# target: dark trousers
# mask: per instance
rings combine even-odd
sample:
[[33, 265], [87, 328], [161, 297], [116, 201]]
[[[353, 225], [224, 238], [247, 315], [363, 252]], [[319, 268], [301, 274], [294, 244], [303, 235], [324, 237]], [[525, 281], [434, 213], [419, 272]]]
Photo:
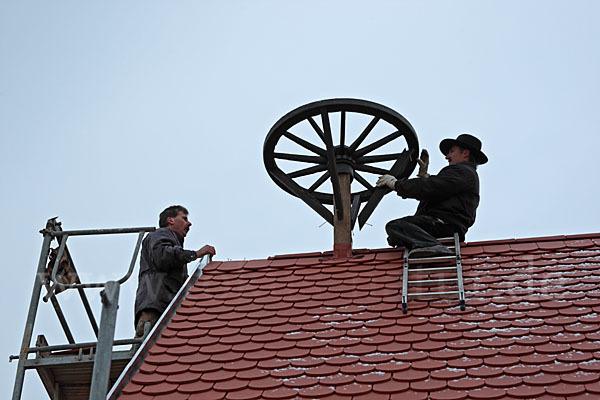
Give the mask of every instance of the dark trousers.
[[388, 235], [388, 243], [392, 246], [403, 246], [410, 250], [416, 248], [428, 247], [442, 244], [435, 238], [450, 237], [457, 231], [453, 225], [447, 224], [437, 218], [423, 215], [417, 216], [409, 216], [391, 221], [386, 224], [386, 231]]

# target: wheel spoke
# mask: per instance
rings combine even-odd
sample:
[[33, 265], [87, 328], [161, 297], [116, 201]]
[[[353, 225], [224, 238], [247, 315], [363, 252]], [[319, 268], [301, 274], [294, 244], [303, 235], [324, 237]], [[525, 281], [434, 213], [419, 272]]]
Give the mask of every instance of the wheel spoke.
[[329, 177], [329, 173], [327, 170], [316, 182], [311, 185], [308, 189], [309, 192], [313, 192], [321, 186]]
[[271, 176], [280, 181], [286, 183], [286, 187], [290, 188], [290, 190], [294, 195], [298, 197], [304, 201], [314, 210], [328, 222], [333, 225], [333, 215], [330, 210], [326, 208], [323, 204], [296, 184], [290, 177], [281, 171], [275, 171]]
[[322, 130], [314, 120], [312, 117], [308, 117], [307, 119], [312, 127], [315, 131], [317, 134], [325, 144], [327, 143], [323, 132]]
[[326, 164], [328, 159], [322, 157], [303, 155], [284, 153], [278, 153], [276, 152], [272, 154], [274, 158], [299, 162], [311, 163], [320, 164]]
[[360, 198], [360, 194], [359, 196], [358, 194], [353, 197], [351, 207], [351, 229], [353, 229], [358, 216], [358, 214], [360, 210], [360, 205], [361, 203]]
[[377, 149], [403, 135], [398, 131], [395, 132], [390, 134], [379, 140], [361, 149], [355, 151], [354, 154], [355, 157], [360, 157], [373, 151]]
[[[359, 227], [362, 228], [384, 195], [390, 191], [384, 187], [379, 187], [373, 191], [369, 200], [361, 212], [358, 218], [359, 222]], [[403, 152], [401, 156], [397, 160], [388, 173], [394, 176], [400, 176], [406, 168], [411, 160], [416, 149], [412, 148]]]
[[355, 141], [350, 145], [349, 150], [350, 153], [354, 152], [360, 145], [373, 129], [380, 119], [379, 117], [374, 117], [371, 121]]
[[306, 149], [323, 157], [327, 157], [327, 153], [326, 150], [319, 147], [304, 140], [289, 132], [287, 132], [283, 133], [283, 137], [284, 136]]
[[340, 146], [342, 149], [345, 145], [346, 122], [346, 111], [341, 111], [340, 130]]
[[324, 171], [327, 169], [327, 165], [319, 165], [311, 167], [310, 167], [295, 171], [287, 174], [290, 178], [295, 178], [313, 174]]
[[356, 158], [356, 163], [359, 164], [367, 164], [381, 162], [390, 161], [394, 161], [398, 159], [401, 155], [403, 153], [392, 153], [394, 154], [390, 154], [371, 156], [364, 156], [357, 159]]
[[331, 128], [328, 114], [326, 108], [321, 108], [321, 117], [324, 129], [323, 137], [325, 140], [328, 156], [328, 170], [331, 178], [334, 200], [334, 207], [339, 220], [343, 215], [343, 205], [339, 179], [336, 164], [336, 159], [331, 132]]
[[370, 191], [373, 191], [375, 188], [364, 178], [359, 174], [356, 171], [354, 174], [354, 178], [364, 187]]
[[369, 173], [381, 175], [384, 175], [389, 174], [389, 171], [384, 169], [365, 165], [357, 165], [355, 170], [363, 171]]

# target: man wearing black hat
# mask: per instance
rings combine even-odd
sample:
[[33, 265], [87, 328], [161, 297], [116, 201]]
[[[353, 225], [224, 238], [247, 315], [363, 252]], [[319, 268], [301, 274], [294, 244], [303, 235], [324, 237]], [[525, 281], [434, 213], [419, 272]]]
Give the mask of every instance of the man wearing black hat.
[[386, 226], [390, 246], [405, 246], [409, 251], [409, 257], [418, 258], [452, 255], [451, 251], [440, 243], [436, 238], [452, 236], [457, 231], [462, 241], [468, 229], [474, 223], [479, 202], [479, 179], [476, 169], [478, 165], [484, 164], [489, 160], [481, 150], [481, 141], [470, 134], [461, 134], [455, 139], [444, 139], [440, 144], [440, 149], [450, 164], [435, 175], [427, 175], [428, 155], [425, 149], [421, 155], [418, 178], [398, 180], [391, 175], [384, 175], [377, 180], [377, 187], [387, 186], [404, 198], [413, 198], [421, 201], [414, 215], [390, 221]]

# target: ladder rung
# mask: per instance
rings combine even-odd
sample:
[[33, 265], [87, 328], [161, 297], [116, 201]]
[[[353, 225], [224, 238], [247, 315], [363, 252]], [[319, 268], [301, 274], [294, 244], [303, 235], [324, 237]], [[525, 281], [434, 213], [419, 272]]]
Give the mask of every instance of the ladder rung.
[[409, 274], [425, 274], [430, 273], [432, 274], [438, 272], [448, 272], [455, 271], [458, 269], [455, 267], [434, 267], [430, 268], [409, 268], [408, 271]]
[[438, 283], [443, 283], [458, 282], [458, 278], [449, 278], [445, 279], [439, 279], [419, 280], [412, 280], [414, 281], [409, 280], [407, 283], [410, 285], [423, 285], [421, 286], [430, 285], [434, 285]]
[[422, 268], [408, 269], [408, 273], [410, 274], [425, 273], [429, 273], [450, 272], [457, 271], [457, 267], [433, 267], [431, 268]]
[[408, 261], [409, 261], [409, 265], [411, 264], [415, 265], [433, 263], [438, 263], [450, 261], [455, 261], [457, 256], [453, 255], [448, 255], [450, 256], [433, 257], [427, 258], [409, 258]]
[[450, 242], [454, 243], [454, 237], [445, 237], [443, 238], [439, 238], [435, 239], [442, 243]]
[[430, 296], [449, 295], [459, 294], [459, 291], [446, 291], [444, 292], [424, 292], [410, 293], [406, 294], [410, 297], [423, 296]]

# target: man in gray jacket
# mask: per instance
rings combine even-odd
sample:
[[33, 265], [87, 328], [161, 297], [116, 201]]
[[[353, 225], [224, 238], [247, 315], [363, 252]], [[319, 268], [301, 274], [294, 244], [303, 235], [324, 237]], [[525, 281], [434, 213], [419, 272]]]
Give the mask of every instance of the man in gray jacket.
[[436, 238], [452, 236], [456, 231], [463, 241], [468, 228], [474, 223], [479, 202], [479, 178], [476, 170], [477, 166], [488, 162], [487, 156], [481, 151], [481, 141], [470, 134], [461, 134], [455, 139], [444, 139], [440, 144], [440, 150], [450, 164], [435, 175], [426, 174], [428, 161], [423, 159], [425, 155], [428, 160], [428, 153], [424, 150], [419, 163], [421, 167], [417, 178], [398, 180], [390, 175], [381, 176], [376, 185], [380, 187], [387, 186], [404, 198], [412, 198], [420, 201], [415, 215], [390, 221], [386, 226], [389, 244], [393, 246], [404, 246], [409, 252], [409, 257], [418, 258], [451, 255], [451, 251], [440, 243]]
[[176, 205], [165, 209], [159, 216], [159, 229], [148, 234], [142, 242], [139, 277], [135, 303], [135, 328], [137, 337], [143, 336], [145, 323], [149, 322], [153, 326], [188, 277], [187, 263], [208, 254], [212, 256], [216, 254], [215, 249], [208, 244], [196, 251], [183, 249], [184, 239], [192, 225], [188, 218], [188, 211], [184, 206]]

